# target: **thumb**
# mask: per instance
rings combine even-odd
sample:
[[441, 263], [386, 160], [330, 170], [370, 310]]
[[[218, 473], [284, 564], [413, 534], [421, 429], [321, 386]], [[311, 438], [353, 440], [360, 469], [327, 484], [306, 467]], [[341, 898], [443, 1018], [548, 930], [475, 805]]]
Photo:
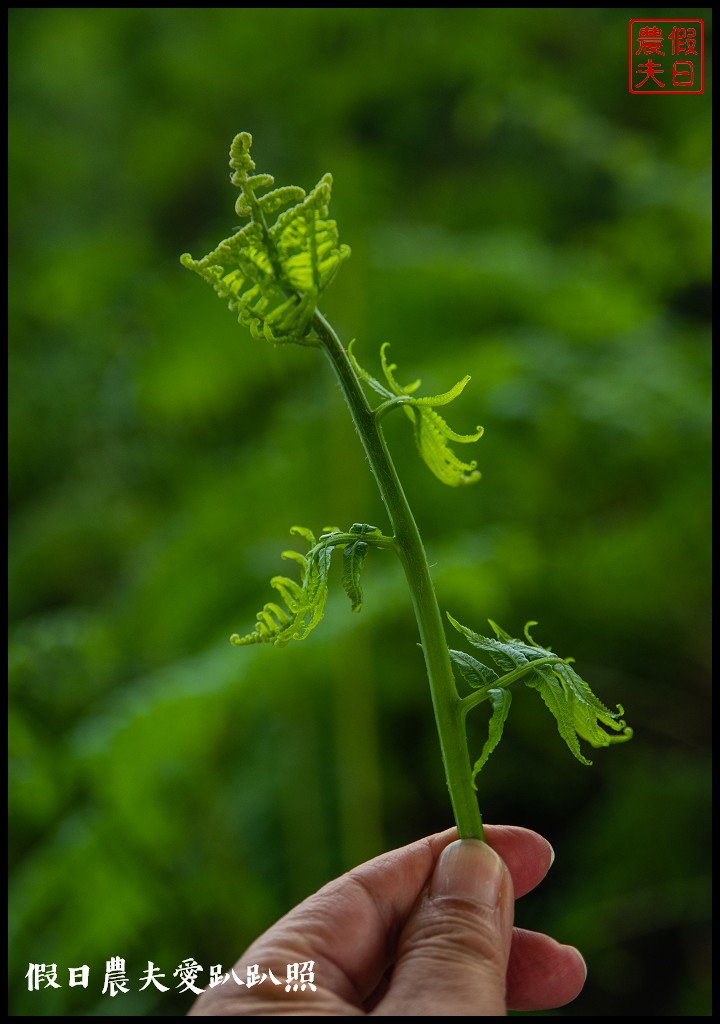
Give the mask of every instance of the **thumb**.
[[474, 839], [453, 841], [441, 854], [426, 891], [408, 920], [399, 942], [396, 963], [389, 989], [378, 1010], [384, 1015], [434, 1015], [449, 1016], [506, 1015], [506, 975], [512, 935], [514, 897], [511, 877], [501, 858], [484, 842]]

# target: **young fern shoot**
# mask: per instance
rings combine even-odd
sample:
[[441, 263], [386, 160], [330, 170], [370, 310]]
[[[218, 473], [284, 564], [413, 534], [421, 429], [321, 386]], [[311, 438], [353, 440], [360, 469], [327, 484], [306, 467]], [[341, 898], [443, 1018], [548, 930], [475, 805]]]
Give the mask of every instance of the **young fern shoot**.
[[[480, 426], [471, 434], [455, 433], [437, 410], [451, 403], [467, 386], [468, 375], [442, 395], [418, 397], [419, 379], [403, 386], [395, 378], [396, 365], [388, 361], [388, 345], [381, 346], [380, 361], [384, 384], [362, 367], [354, 355], [352, 341], [346, 349], [318, 307], [318, 301], [351, 251], [339, 242], [337, 227], [328, 212], [333, 178], [327, 173], [309, 194], [297, 186], [276, 187], [270, 174], [256, 174], [248, 132], [235, 137], [230, 151], [231, 181], [240, 191], [235, 212], [249, 222], [200, 261], [185, 253], [181, 263], [208, 281], [253, 336], [276, 345], [289, 343], [319, 348], [330, 361], [367, 456], [389, 518], [390, 533], [366, 523], [354, 523], [347, 531], [327, 527], [317, 539], [309, 529], [295, 526], [290, 532], [305, 539], [308, 552], [286, 551], [282, 556], [300, 566], [300, 580], [277, 575], [269, 581], [280, 599], [263, 605], [252, 633], [230, 638], [238, 646], [267, 642], [277, 647], [306, 638], [323, 619], [331, 558], [336, 549], [343, 553], [342, 584], [355, 612], [362, 610], [361, 576], [370, 548], [388, 548], [396, 554], [404, 569], [417, 622], [425, 661], [448, 788], [460, 838], [484, 838], [474, 780], [499, 742], [511, 703], [510, 686], [518, 681], [539, 692], [573, 755], [584, 764], [591, 764], [580, 751], [580, 738], [598, 748], [630, 739], [632, 732], [622, 719], [623, 708], [610, 712], [566, 660], [535, 644], [526, 628], [524, 640], [514, 639], [491, 621], [495, 637], [483, 637], [447, 615], [452, 626], [485, 655], [484, 662], [462, 651], [449, 650], [422, 540], [387, 446], [381, 424], [386, 414], [400, 407], [411, 423], [420, 457], [443, 484], [456, 487], [474, 484], [480, 477], [476, 461], [462, 461], [451, 445], [475, 443], [484, 432]], [[471, 761], [465, 719], [471, 709], [487, 700], [491, 707], [487, 739], [478, 759]], [[458, 693], [453, 665], [472, 690], [463, 697]], [[380, 403], [371, 406], [365, 390], [378, 394]]]

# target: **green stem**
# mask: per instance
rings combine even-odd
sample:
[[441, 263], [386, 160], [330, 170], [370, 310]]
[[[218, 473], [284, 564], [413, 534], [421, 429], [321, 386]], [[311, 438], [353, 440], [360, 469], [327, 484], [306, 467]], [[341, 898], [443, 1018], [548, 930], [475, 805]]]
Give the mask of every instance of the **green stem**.
[[456, 688], [441, 616], [430, 573], [424, 546], [374, 411], [369, 404], [347, 354], [334, 330], [320, 312], [316, 311], [312, 326], [322, 343], [341, 387], [389, 516], [397, 549], [410, 589], [425, 659], [448, 788], [460, 838], [484, 838], [483, 827], [472, 779], [462, 703]]

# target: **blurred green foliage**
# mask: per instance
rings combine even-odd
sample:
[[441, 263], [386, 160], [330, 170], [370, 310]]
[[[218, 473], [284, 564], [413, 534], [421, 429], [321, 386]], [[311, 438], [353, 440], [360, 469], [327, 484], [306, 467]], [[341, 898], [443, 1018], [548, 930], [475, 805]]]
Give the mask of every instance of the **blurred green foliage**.
[[[10, 438], [11, 1014], [16, 1015], [179, 1015], [189, 1008], [171, 973], [184, 957], [227, 967], [249, 941], [292, 904], [353, 863], [451, 824], [427, 689], [401, 573], [388, 554], [367, 559], [364, 612], [353, 617], [339, 586], [320, 630], [300, 648], [232, 650], [228, 634], [250, 630], [291, 525], [386, 521], [329, 369], [314, 351], [278, 350], [252, 340], [177, 258], [185, 250], [201, 256], [235, 226], [225, 156], [236, 131], [252, 131], [258, 165], [282, 182], [311, 186], [326, 169], [336, 177], [333, 211], [353, 252], [324, 309], [370, 370], [380, 343], [433, 394], [470, 372], [474, 379], [453, 408], [455, 429], [487, 428], [477, 449], [484, 480], [461, 493], [441, 488], [416, 457], [402, 416], [387, 430], [431, 557], [441, 606], [481, 631], [489, 615], [514, 630], [537, 617], [536, 639], [572, 656], [603, 702], [623, 702], [636, 738], [626, 747], [596, 752], [591, 770], [573, 761], [534, 694], [518, 694], [503, 744], [482, 776], [480, 798], [486, 820], [520, 823], [546, 833], [559, 853], [551, 878], [519, 907], [519, 922], [580, 946], [591, 967], [586, 991], [563, 1015], [708, 1015], [709, 731], [709, 88], [703, 96], [637, 97], [627, 94], [627, 21], [633, 17], [706, 17], [709, 9], [81, 9], [10, 10]], [[126, 957], [131, 991], [114, 999], [101, 995], [105, 960]], [[25, 976], [29, 962], [57, 963], [61, 988], [29, 993]], [[137, 991], [148, 959], [164, 970], [170, 992]], [[68, 967], [90, 965], [89, 988], [68, 987]]]

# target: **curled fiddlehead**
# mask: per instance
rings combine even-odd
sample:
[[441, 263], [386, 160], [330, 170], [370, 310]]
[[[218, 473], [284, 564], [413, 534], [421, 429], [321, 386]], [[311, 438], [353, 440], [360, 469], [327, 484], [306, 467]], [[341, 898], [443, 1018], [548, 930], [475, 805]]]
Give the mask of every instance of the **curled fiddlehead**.
[[343, 586], [350, 599], [353, 611], [361, 611], [362, 593], [359, 580], [370, 545], [393, 547], [393, 539], [383, 535], [376, 526], [355, 523], [347, 533], [330, 527], [317, 540], [310, 529], [296, 526], [291, 529], [291, 534], [304, 538], [309, 548], [305, 554], [292, 550], [283, 551], [282, 557], [295, 562], [301, 566], [300, 582], [284, 576], [274, 576], [270, 582], [281, 598], [284, 607], [276, 602], [267, 602], [258, 614], [255, 629], [245, 636], [233, 635], [230, 641], [238, 646], [269, 642], [277, 647], [284, 647], [292, 640], [304, 640], [323, 618], [329, 587], [328, 579], [333, 551], [343, 549]]
[[275, 183], [269, 174], [254, 174], [255, 164], [250, 155], [252, 136], [244, 131], [235, 137], [230, 152], [231, 179], [241, 192], [236, 204], [237, 215], [250, 218], [246, 225], [199, 261], [184, 253], [181, 262], [209, 282], [254, 336], [275, 343], [317, 344], [310, 327], [319, 297], [334, 277], [340, 265], [350, 254], [349, 247], [339, 244], [336, 222], [327, 216], [333, 178], [327, 173], [309, 194], [297, 186], [285, 186], [260, 194]]

